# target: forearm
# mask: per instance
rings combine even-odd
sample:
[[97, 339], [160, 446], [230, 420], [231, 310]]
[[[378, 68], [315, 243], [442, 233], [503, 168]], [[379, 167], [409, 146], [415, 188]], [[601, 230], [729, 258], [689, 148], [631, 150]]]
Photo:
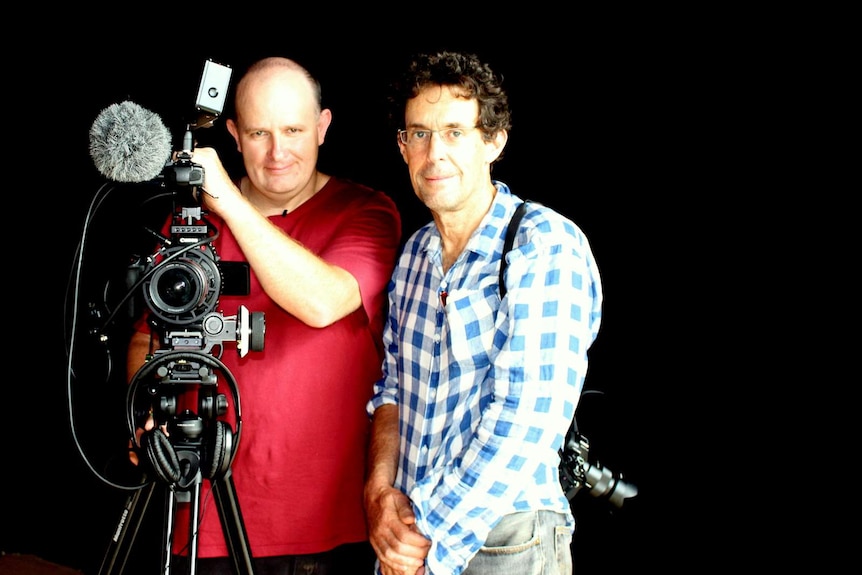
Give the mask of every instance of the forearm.
[[423, 565], [431, 545], [430, 540], [420, 533], [416, 525], [412, 502], [405, 494], [393, 486], [397, 471], [399, 439], [398, 426], [398, 407], [394, 405], [384, 405], [377, 408], [374, 415], [369, 455], [369, 472], [365, 489], [365, 505], [369, 529], [369, 539], [380, 561], [383, 574], [404, 573], [416, 573]]
[[392, 487], [396, 477], [398, 461], [399, 442], [398, 423], [398, 407], [394, 405], [382, 405], [375, 410], [373, 419], [368, 461], [369, 469], [366, 484], [366, 493], [371, 490]]
[[127, 377], [127, 381], [131, 382], [137, 372], [144, 364], [147, 361], [148, 355], [158, 347], [158, 342], [152, 338], [149, 333], [135, 331], [131, 337], [127, 351], [127, 359], [126, 363]]
[[344, 269], [330, 264], [313, 253], [281, 231], [244, 199], [240, 196], [222, 217], [231, 230], [265, 292], [281, 307], [311, 327], [325, 327], [353, 312], [361, 305], [359, 285], [355, 278]]

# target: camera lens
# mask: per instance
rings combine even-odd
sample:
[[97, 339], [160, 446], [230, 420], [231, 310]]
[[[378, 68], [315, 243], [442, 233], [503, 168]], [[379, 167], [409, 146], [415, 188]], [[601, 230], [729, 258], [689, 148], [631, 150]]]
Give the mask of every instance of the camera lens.
[[190, 303], [196, 305], [200, 300], [202, 289], [198, 278], [188, 266], [174, 266], [164, 271], [160, 276], [155, 288], [161, 301], [169, 308], [183, 309], [188, 307]]
[[215, 261], [210, 257], [193, 250], [174, 260], [158, 264], [149, 282], [145, 287], [147, 302], [153, 313], [165, 322], [184, 325], [199, 321], [216, 307], [221, 283], [221, 276]]

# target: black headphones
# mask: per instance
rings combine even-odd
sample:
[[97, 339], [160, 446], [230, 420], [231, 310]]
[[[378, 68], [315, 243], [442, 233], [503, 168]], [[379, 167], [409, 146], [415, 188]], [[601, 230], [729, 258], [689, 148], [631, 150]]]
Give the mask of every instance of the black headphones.
[[[168, 351], [157, 355], [141, 367], [134, 377], [127, 392], [127, 421], [133, 445], [136, 441], [136, 421], [135, 410], [141, 385], [148, 385], [149, 395], [157, 395], [159, 402], [158, 408], [150, 408], [153, 413], [168, 414], [167, 421], [156, 421], [154, 428], [146, 431], [141, 436], [140, 445], [155, 473], [160, 479], [180, 489], [185, 489], [192, 485], [199, 470], [204, 478], [219, 479], [229, 470], [238, 447], [242, 423], [239, 393], [236, 381], [230, 371], [217, 357], [201, 352]], [[236, 434], [227, 422], [217, 420], [227, 409], [226, 397], [210, 393], [200, 393], [199, 414], [186, 410], [176, 414], [176, 398], [171, 394], [161, 396], [157, 393], [160, 382], [152, 387], [153, 373], [159, 379], [176, 372], [182, 377], [196, 379], [195, 372], [202, 377], [208, 372], [205, 366], [223, 373], [233, 395], [236, 426]], [[208, 374], [209, 383], [204, 391], [215, 388], [214, 372]], [[160, 427], [167, 422], [167, 435]]]

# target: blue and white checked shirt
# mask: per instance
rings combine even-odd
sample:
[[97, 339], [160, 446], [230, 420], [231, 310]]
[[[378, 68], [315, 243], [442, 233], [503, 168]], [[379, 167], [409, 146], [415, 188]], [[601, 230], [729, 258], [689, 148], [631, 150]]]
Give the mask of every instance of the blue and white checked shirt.
[[387, 403], [400, 406], [400, 463], [395, 485], [412, 499], [419, 529], [433, 541], [427, 562], [431, 574], [459, 574], [484, 543], [490, 530], [505, 513], [543, 509], [564, 513], [574, 526], [569, 503], [559, 483], [559, 450], [574, 414], [587, 372], [587, 350], [598, 334], [601, 317], [602, 291], [599, 272], [586, 236], [573, 222], [548, 207], [532, 204], [522, 220], [505, 276], [507, 294], [501, 303], [497, 281], [507, 224], [520, 201], [502, 182], [494, 182], [498, 191], [490, 209], [454, 265], [443, 275], [440, 235], [432, 222], [413, 233], [401, 254], [389, 286], [389, 318], [384, 336], [385, 354], [383, 377], [375, 386], [368, 413]]

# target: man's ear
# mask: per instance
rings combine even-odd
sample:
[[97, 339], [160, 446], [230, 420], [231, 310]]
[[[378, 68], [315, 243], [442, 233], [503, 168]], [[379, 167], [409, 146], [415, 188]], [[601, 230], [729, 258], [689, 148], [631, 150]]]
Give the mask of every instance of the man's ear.
[[490, 164], [497, 160], [500, 155], [507, 144], [508, 136], [507, 130], [499, 130], [491, 141], [487, 143], [487, 154], [486, 159], [488, 164]]
[[228, 131], [236, 142], [237, 146], [237, 150], [242, 153], [240, 140], [239, 135], [239, 129], [237, 125], [233, 119], [229, 118], [226, 121], [226, 126]]
[[323, 109], [320, 114], [317, 125], [318, 135], [318, 145], [323, 144], [325, 140], [325, 136], [331, 123], [332, 119], [332, 113], [330, 109]]
[[403, 159], [406, 165], [408, 163], [407, 158], [407, 149], [405, 144], [401, 141], [400, 136], [396, 135], [396, 139], [399, 150]]

